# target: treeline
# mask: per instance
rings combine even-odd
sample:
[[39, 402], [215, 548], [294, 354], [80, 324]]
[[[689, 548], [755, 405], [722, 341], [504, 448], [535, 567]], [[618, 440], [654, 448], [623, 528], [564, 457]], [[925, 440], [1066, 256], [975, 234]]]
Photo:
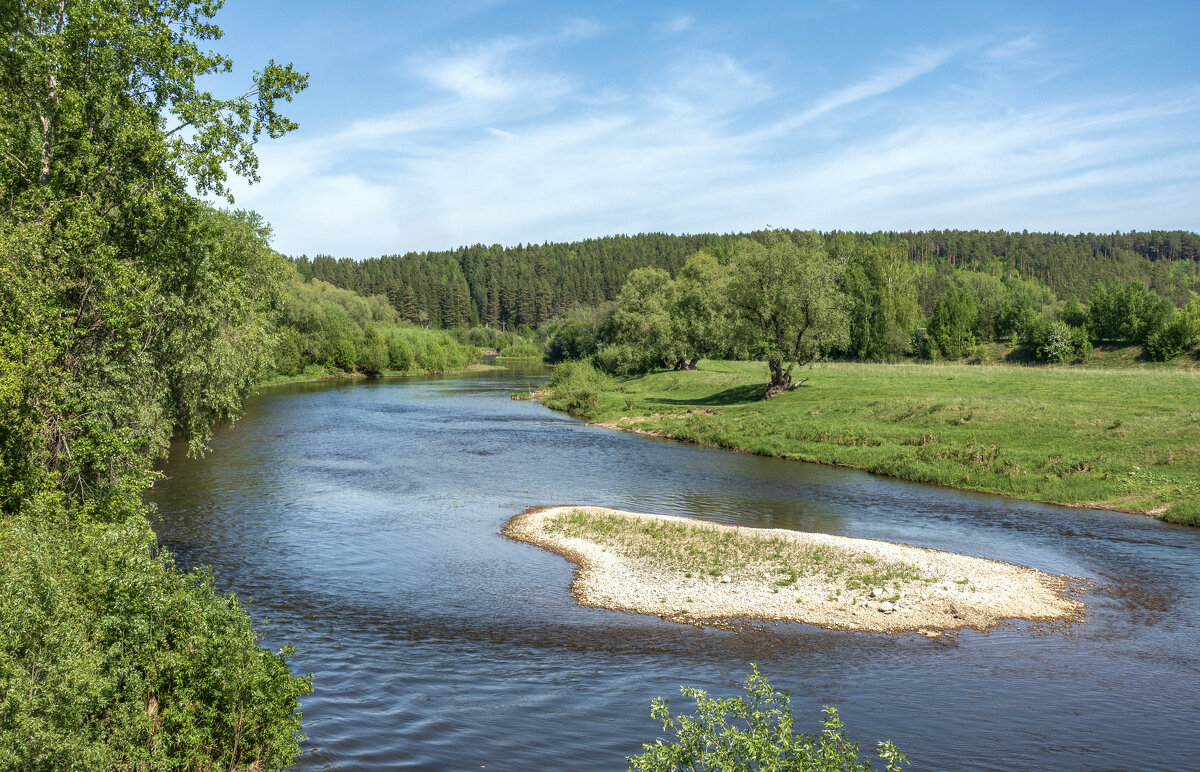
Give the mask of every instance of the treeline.
[[105, 0], [31, 0], [0, 5], [0, 304], [0, 768], [25, 770], [174, 769], [282, 770], [300, 751], [299, 697], [311, 690], [309, 679], [290, 674], [287, 647], [276, 653], [261, 646], [248, 614], [235, 598], [218, 594], [204, 571], [183, 571], [157, 547], [142, 497], [174, 436], [184, 438], [191, 453], [203, 453], [215, 424], [233, 419], [269, 360], [289, 264], [268, 247], [266, 226], [253, 214], [217, 211], [191, 193], [224, 192], [226, 169], [253, 176], [253, 143], [262, 132], [277, 137], [294, 126], [274, 108], [306, 85], [304, 76], [273, 62], [255, 75], [247, 97], [224, 102], [196, 85], [233, 65], [206, 47], [221, 33], [210, 21], [220, 2]]
[[383, 296], [365, 297], [317, 279], [305, 281], [293, 273], [289, 280], [281, 311], [271, 367], [274, 373], [284, 377], [342, 371], [373, 375], [385, 373], [443, 372], [460, 370], [479, 359], [479, 346], [457, 339], [444, 331], [428, 330], [403, 321]]
[[[496, 328], [538, 327], [573, 308], [594, 306], [615, 299], [630, 271], [639, 268], [660, 268], [675, 276], [688, 257], [702, 249], [722, 249], [742, 237], [764, 243], [768, 231], [737, 235], [702, 234], [678, 236], [657, 233], [511, 247], [474, 245], [453, 250], [387, 256], [359, 261], [325, 256], [293, 258], [300, 273], [366, 295], [383, 295], [405, 320], [434, 327], [485, 326]], [[1034, 281], [1055, 298], [1086, 297], [1094, 285], [1140, 283], [1179, 306], [1188, 303], [1189, 293], [1200, 289], [1200, 234], [1180, 231], [1072, 235], [949, 230], [912, 232], [879, 232], [867, 234], [825, 233], [820, 236], [831, 251], [847, 239], [895, 254], [931, 273], [961, 271], [1002, 278], [1013, 277]], [[926, 316], [931, 313], [938, 296], [925, 291], [918, 299]]]
[[[571, 314], [550, 326], [553, 332], [548, 347], [550, 362], [585, 359], [607, 374], [636, 374], [659, 368], [692, 369], [701, 358], [763, 359], [771, 372], [768, 396], [790, 388], [792, 367], [823, 357], [856, 360], [893, 361], [910, 356], [927, 359], [990, 358], [988, 343], [1005, 343], [1010, 352], [1022, 347], [1036, 360], [1065, 363], [1088, 358], [1094, 342], [1117, 341], [1142, 344], [1149, 359], [1168, 360], [1195, 346], [1200, 336], [1200, 298], [1191, 293], [1183, 309], [1138, 281], [1093, 285], [1085, 305], [1073, 296], [1061, 302], [1046, 285], [1013, 272], [1003, 276], [912, 262], [900, 246], [844, 233], [828, 240], [817, 234], [778, 231], [760, 240], [746, 238], [722, 243], [691, 256], [675, 276], [657, 267], [633, 270], [613, 304]], [[925, 299], [932, 299], [932, 309], [924, 311]]]

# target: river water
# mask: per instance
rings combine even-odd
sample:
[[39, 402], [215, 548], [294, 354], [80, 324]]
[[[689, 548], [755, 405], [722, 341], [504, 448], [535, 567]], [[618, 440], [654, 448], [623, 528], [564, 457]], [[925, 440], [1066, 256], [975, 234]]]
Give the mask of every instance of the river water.
[[[836, 704], [853, 737], [870, 749], [877, 739], [892, 739], [919, 769], [1200, 769], [1200, 532], [1125, 514], [1052, 507], [895, 481], [852, 471], [699, 448], [591, 427], [535, 404], [508, 398], [545, 380], [544, 369], [490, 370], [445, 377], [276, 387], [253, 397], [237, 426], [217, 433], [211, 454], [197, 461], [176, 451], [152, 494], [157, 532], [183, 565], [211, 565], [220, 588], [251, 599], [267, 646], [296, 645], [295, 671], [314, 673], [315, 693], [304, 699], [307, 750], [295, 769], [572, 770], [625, 769], [625, 757], [663, 733], [648, 715], [652, 697], [669, 695], [677, 712], [690, 706], [677, 694], [681, 684], [734, 694], [753, 661], [778, 688], [790, 690], [799, 730], [816, 731], [821, 705]], [[568, 593], [573, 568], [560, 557], [498, 535], [505, 521], [528, 506], [575, 503], [694, 516], [725, 523], [788, 528], [895, 541], [1004, 560], [1092, 580], [1086, 619], [1068, 634], [1006, 629], [937, 639], [837, 632], [786, 624], [736, 634], [575, 605]]]

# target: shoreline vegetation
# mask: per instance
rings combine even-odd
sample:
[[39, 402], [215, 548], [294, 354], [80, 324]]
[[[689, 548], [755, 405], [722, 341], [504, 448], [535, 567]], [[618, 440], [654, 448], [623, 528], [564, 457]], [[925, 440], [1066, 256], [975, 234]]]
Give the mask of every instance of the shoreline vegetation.
[[1197, 525], [1200, 497], [1200, 375], [1196, 371], [1156, 369], [1152, 382], [1142, 370], [938, 364], [818, 363], [805, 368], [806, 384], [774, 399], [764, 400], [762, 363], [703, 360], [695, 371], [657, 371], [636, 377], [612, 378], [581, 362], [560, 366], [547, 388], [533, 395], [547, 405], [601, 426], [767, 456], [849, 467], [890, 477], [1041, 502], [1153, 515], [1175, 523]]
[[360, 372], [330, 371], [318, 366], [309, 366], [305, 372], [290, 376], [276, 376], [258, 383], [255, 388], [259, 389], [292, 384], [328, 381], [356, 381], [372, 379], [384, 379], [453, 374], [493, 369], [501, 367], [483, 362], [474, 362], [460, 368], [437, 370], [391, 370], [370, 374]]
[[731, 628], [750, 620], [811, 624], [828, 629], [882, 633], [914, 632], [931, 638], [966, 628], [982, 630], [1019, 620], [1049, 625], [1054, 630], [1080, 619], [1086, 607], [1078, 598], [1083, 581], [989, 559], [888, 542], [785, 530], [722, 525], [690, 518], [634, 513], [601, 506], [533, 507], [512, 518], [502, 531], [505, 536], [558, 554], [578, 566], [570, 591], [581, 605], [650, 615], [685, 624]]

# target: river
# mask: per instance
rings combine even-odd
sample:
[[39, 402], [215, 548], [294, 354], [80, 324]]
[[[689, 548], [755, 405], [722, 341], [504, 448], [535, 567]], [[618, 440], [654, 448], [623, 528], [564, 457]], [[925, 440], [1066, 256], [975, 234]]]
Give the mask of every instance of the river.
[[[821, 705], [834, 704], [864, 750], [887, 738], [908, 753], [914, 769], [1200, 769], [1200, 532], [1138, 516], [1054, 507], [879, 478], [864, 473], [705, 449], [593, 427], [509, 395], [544, 381], [545, 369], [489, 369], [454, 376], [274, 387], [252, 397], [240, 422], [215, 434], [210, 455], [190, 460], [177, 448], [151, 495], [156, 532], [183, 565], [210, 565], [220, 588], [250, 599], [266, 646], [295, 645], [294, 671], [314, 674], [315, 692], [303, 701], [307, 745], [298, 770], [422, 769], [565, 770], [625, 769], [624, 758], [663, 733], [648, 714], [652, 697], [670, 696], [675, 713], [690, 707], [677, 693], [681, 684], [732, 695], [754, 661], [774, 686], [789, 690], [799, 730], [816, 731]], [[796, 529], [896, 541], [1003, 560], [1092, 580], [1086, 619], [1067, 634], [1011, 628], [926, 640], [778, 625], [736, 634], [575, 605], [568, 592], [573, 568], [560, 557], [498, 535], [505, 521], [528, 506], [572, 503], [695, 516], [723, 523]]]

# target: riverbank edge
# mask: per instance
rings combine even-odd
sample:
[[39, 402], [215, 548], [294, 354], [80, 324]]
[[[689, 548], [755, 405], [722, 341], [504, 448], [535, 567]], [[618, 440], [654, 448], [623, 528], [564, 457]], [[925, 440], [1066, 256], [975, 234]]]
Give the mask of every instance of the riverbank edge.
[[401, 372], [393, 371], [372, 375], [368, 375], [361, 373], [343, 373], [329, 374], [313, 377], [298, 377], [294, 379], [288, 378], [256, 384], [252, 389], [256, 390], [266, 388], [304, 383], [312, 383], [328, 381], [361, 381], [377, 379], [389, 379], [436, 375], [451, 375], [463, 373], [496, 369], [504, 369], [502, 366], [476, 362], [462, 369], [435, 371]]
[[544, 388], [526, 393], [514, 393], [511, 399], [537, 401], [549, 409], [566, 414], [583, 421], [588, 425], [683, 443], [700, 447], [825, 466], [851, 469], [880, 477], [953, 490], [999, 496], [1015, 500], [1078, 509], [1102, 510], [1155, 518], [1160, 520], [1170, 507], [1166, 505], [1143, 509], [1136, 509], [1098, 502], [1067, 502], [1050, 499], [1020, 496], [1010, 492], [981, 487], [966, 487], [915, 479], [868, 469], [864, 467], [812, 457], [799, 458], [761, 453], [749, 448], [721, 445], [653, 430], [640, 429], [632, 425], [620, 423], [623, 419], [633, 421], [641, 416], [627, 413], [616, 420], [593, 421], [583, 414], [547, 403], [548, 392]]
[[[569, 589], [579, 605], [653, 616], [694, 626], [739, 629], [754, 621], [808, 624], [831, 630], [887, 634], [916, 633], [932, 638], [964, 629], [985, 630], [1022, 621], [1064, 630], [1082, 619], [1087, 607], [1078, 597], [1086, 586], [1085, 579], [1050, 574], [1004, 561], [891, 542], [785, 530], [725, 525], [693, 518], [647, 514], [594, 506], [534, 506], [511, 518], [501, 530], [502, 536], [555, 553], [575, 565], [575, 575]], [[611, 515], [640, 521], [675, 522], [763, 539], [785, 538], [804, 543], [822, 544], [891, 560], [907, 560], [944, 572], [943, 581], [954, 583], [961, 592], [952, 599], [935, 590], [894, 603], [879, 598], [852, 604], [830, 593], [833, 583], [812, 581], [783, 593], [771, 582], [743, 576], [713, 580], [689, 576], [608, 550], [595, 542], [547, 532], [543, 527], [548, 519], [575, 511]], [[984, 592], [965, 592], [960, 576]], [[705, 598], [697, 604], [692, 596]]]

